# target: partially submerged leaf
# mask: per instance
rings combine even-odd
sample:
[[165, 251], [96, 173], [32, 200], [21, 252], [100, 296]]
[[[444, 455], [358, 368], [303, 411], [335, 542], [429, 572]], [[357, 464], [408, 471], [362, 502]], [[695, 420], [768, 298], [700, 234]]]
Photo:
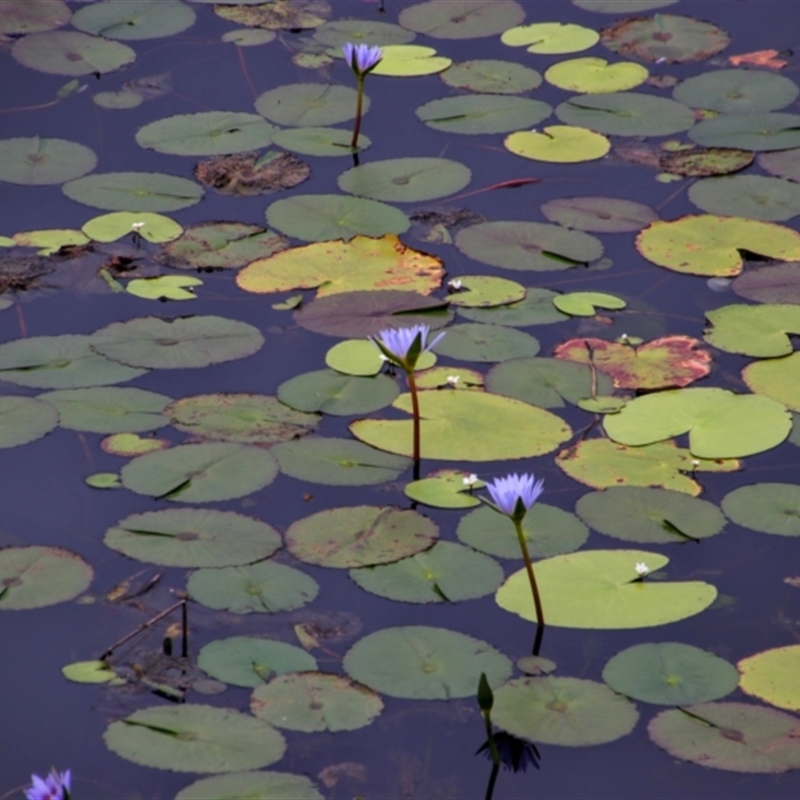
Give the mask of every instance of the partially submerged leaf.
[[95, 174], [72, 180], [62, 186], [63, 193], [71, 199], [96, 208], [129, 212], [162, 212], [179, 210], [196, 204], [202, 199], [204, 192], [198, 184], [187, 179], [162, 173], [129, 172]]

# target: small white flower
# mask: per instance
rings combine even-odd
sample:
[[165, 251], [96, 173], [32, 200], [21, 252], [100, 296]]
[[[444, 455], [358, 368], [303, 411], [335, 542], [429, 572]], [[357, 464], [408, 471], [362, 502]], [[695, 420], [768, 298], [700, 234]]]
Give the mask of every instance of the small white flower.
[[644, 562], [640, 562], [635, 564], [635, 570], [638, 576], [641, 578], [645, 577], [650, 571], [649, 567]]
[[623, 333], [624, 334], [621, 334], [619, 338], [622, 343], [626, 343], [627, 342], [629, 338], [627, 334]]
[[144, 227], [146, 223], [143, 221], [139, 221], [141, 222], [136, 222], [132, 223], [131, 228], [134, 232], [138, 232], [139, 231]]
[[693, 468], [695, 468], [699, 467], [701, 462], [697, 459], [693, 459], [691, 462]]
[[455, 279], [448, 281], [447, 286], [448, 290], [452, 292], [456, 292], [460, 291], [463, 287], [463, 282], [459, 279]]
[[379, 359], [383, 362], [387, 362], [391, 360], [388, 357], [382, 353], [379, 354]]
[[448, 385], [454, 388], [456, 387], [460, 380], [460, 376], [456, 375], [448, 376], [446, 380]]
[[464, 485], [470, 487], [474, 486], [478, 481], [478, 476], [475, 474], [471, 474], [462, 479]]

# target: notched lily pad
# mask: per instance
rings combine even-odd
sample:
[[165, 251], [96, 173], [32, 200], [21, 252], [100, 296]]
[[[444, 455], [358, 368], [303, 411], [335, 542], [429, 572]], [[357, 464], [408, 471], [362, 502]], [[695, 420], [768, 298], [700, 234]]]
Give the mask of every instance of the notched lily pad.
[[440, 39], [463, 39], [482, 38], [498, 34], [510, 27], [517, 25], [524, 19], [525, 12], [522, 6], [513, 0], [450, 0], [429, 0], [403, 9], [399, 17], [399, 24], [406, 29]]
[[59, 415], [56, 407], [52, 404], [40, 399], [18, 396], [0, 397], [0, 449], [13, 447], [34, 441], [44, 436], [56, 427], [59, 421]]
[[706, 329], [704, 338], [712, 345], [722, 350], [760, 358], [770, 358], [789, 355], [794, 351], [793, 342], [790, 336], [800, 335], [800, 305], [780, 303], [755, 306], [741, 304], [729, 305], [708, 311], [706, 315], [712, 327]]
[[386, 375], [376, 375], [369, 377], [348, 375], [327, 369], [303, 373], [282, 383], [278, 388], [278, 397], [282, 403], [303, 412], [317, 412], [337, 416], [346, 416], [371, 413], [392, 403], [399, 393], [397, 381]]

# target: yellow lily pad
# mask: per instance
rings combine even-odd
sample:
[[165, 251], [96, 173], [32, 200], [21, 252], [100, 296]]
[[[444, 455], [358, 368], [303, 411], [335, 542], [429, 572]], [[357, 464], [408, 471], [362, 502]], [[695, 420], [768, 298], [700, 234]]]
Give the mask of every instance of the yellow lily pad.
[[599, 159], [606, 155], [610, 149], [610, 142], [604, 135], [581, 127], [561, 125], [555, 125], [544, 128], [542, 132], [535, 131], [518, 131], [508, 135], [504, 141], [505, 148], [517, 155], [534, 160], [556, 163], [575, 163]]
[[540, 54], [563, 54], [583, 51], [592, 47], [600, 40], [599, 32], [576, 24], [556, 22], [542, 22], [512, 28], [504, 32], [501, 37], [501, 41], [511, 47], [527, 46], [528, 52]]
[[649, 71], [644, 66], [630, 62], [611, 64], [605, 59], [594, 57], [584, 57], [560, 62], [550, 67], [544, 74], [547, 82], [564, 90], [581, 93], [600, 93], [624, 91], [634, 88], [645, 82], [649, 76]]
[[387, 45], [382, 48], [383, 57], [376, 67], [372, 70], [370, 74], [395, 77], [411, 77], [435, 74], [443, 71], [452, 65], [452, 59], [441, 56], [437, 56], [435, 48], [419, 45]]

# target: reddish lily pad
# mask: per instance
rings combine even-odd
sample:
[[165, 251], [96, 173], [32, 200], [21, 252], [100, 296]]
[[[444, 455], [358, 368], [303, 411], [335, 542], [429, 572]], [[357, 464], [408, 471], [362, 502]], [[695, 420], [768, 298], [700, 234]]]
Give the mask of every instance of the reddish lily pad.
[[800, 304], [800, 262], [789, 262], [760, 267], [747, 271], [735, 279], [731, 285], [731, 289], [738, 295], [752, 301], [762, 303], [785, 303]]

